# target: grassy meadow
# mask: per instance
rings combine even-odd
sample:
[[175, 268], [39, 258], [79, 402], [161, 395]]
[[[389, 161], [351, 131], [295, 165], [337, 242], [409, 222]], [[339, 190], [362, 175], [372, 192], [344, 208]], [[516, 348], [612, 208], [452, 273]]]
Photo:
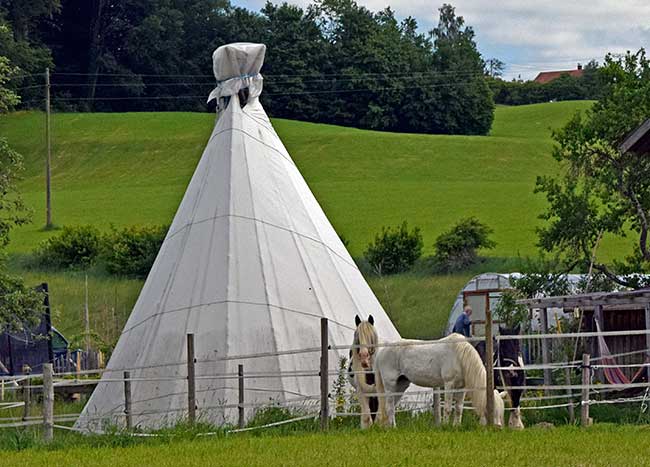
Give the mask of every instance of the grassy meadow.
[[303, 433], [286, 436], [268, 434], [260, 436], [239, 435], [181, 439], [148, 439], [141, 441], [126, 437], [88, 437], [75, 444], [65, 442], [48, 447], [26, 449], [19, 452], [3, 452], [2, 466], [48, 466], [55, 465], [78, 466], [130, 466], [153, 465], [162, 466], [245, 465], [275, 466], [298, 465], [302, 466], [413, 465], [459, 466], [511, 465], [524, 466], [597, 466], [650, 465], [650, 446], [646, 441], [648, 430], [644, 427], [602, 425], [583, 430], [571, 426], [551, 429], [532, 428], [523, 431], [457, 430], [446, 430], [426, 428], [361, 431], [357, 430], [335, 431], [328, 433]]
[[[558, 168], [551, 156], [551, 128], [560, 127], [574, 112], [588, 108], [590, 102], [562, 102], [515, 107], [497, 107], [493, 129], [488, 137], [398, 134], [275, 119], [273, 124], [337, 231], [348, 240], [351, 253], [358, 258], [380, 227], [407, 221], [422, 228], [426, 254], [432, 254], [435, 237], [461, 218], [472, 215], [493, 228], [497, 248], [483, 253], [489, 258], [469, 272], [446, 276], [415, 273], [386, 278], [368, 277], [370, 283], [402, 334], [411, 337], [434, 337], [439, 335], [458, 291], [473, 274], [490, 270], [514, 270], [517, 257], [535, 254], [535, 229], [545, 201], [532, 192], [536, 175], [553, 174]], [[114, 226], [170, 223], [215, 122], [212, 114], [178, 113], [77, 114], [61, 113], [53, 116], [53, 218], [56, 225], [92, 224], [104, 230]], [[44, 231], [44, 114], [36, 112], [20, 112], [0, 118], [0, 132], [25, 158], [26, 174], [20, 186], [26, 201], [34, 211], [34, 223], [12, 232], [10, 269], [23, 275], [29, 283], [49, 282], [56, 326], [69, 336], [81, 333], [85, 278], [81, 272], [46, 271], [28, 266], [29, 253], [53, 231]], [[92, 328], [110, 343], [119, 334], [142, 285], [142, 281], [109, 277], [96, 268], [89, 272], [89, 296]], [[609, 242], [603, 246], [604, 257], [625, 253], [622, 245]]]

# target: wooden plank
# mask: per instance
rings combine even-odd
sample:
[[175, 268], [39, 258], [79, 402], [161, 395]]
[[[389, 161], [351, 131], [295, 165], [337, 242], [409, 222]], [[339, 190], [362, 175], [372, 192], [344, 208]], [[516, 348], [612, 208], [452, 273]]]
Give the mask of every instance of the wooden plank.
[[605, 293], [601, 292], [590, 294], [569, 295], [565, 296], [544, 297], [531, 299], [522, 299], [517, 301], [518, 304], [522, 304], [534, 308], [551, 307], [556, 308], [587, 307], [599, 305], [610, 305], [643, 304], [650, 303], [650, 291], [646, 290], [637, 290], [635, 291], [629, 291]]
[[[542, 361], [543, 364], [546, 365], [550, 364], [549, 340], [544, 338], [545, 339], [541, 339]], [[548, 333], [548, 314], [546, 308], [542, 308], [540, 311], [540, 319], [542, 331], [543, 335]], [[544, 378], [544, 384], [548, 386], [552, 384], [552, 373], [550, 368], [546, 368], [543, 370]]]
[[[27, 378], [24, 382], [23, 386], [23, 399], [24, 403], [23, 410], [23, 421], [27, 421], [29, 419], [31, 410], [31, 388], [29, 387], [31, 384], [31, 379]], [[23, 375], [29, 376], [31, 372], [31, 368], [27, 365], [23, 365]]]
[[591, 370], [590, 365], [590, 354], [583, 354], [582, 363], [582, 382], [581, 405], [581, 425], [584, 427], [590, 426], [591, 422], [589, 415], [589, 395], [590, 373]]
[[132, 397], [131, 390], [130, 371], [124, 371], [124, 389], [125, 407], [124, 412], [126, 416], [126, 426], [127, 430], [132, 430]]
[[[597, 331], [598, 329], [595, 324], [597, 322], [600, 328], [600, 331], [603, 332], [609, 330], [604, 327], [604, 324], [602, 306], [599, 305], [595, 307], [593, 316], [594, 322], [594, 331]], [[600, 347], [598, 341], [598, 337], [592, 337], [592, 355], [595, 355], [597, 357], [603, 357], [600, 353]], [[598, 381], [604, 381], [604, 373], [602, 369], [598, 369], [594, 371], [594, 378]], [[604, 338], [606, 341], [607, 342], [606, 338]]]
[[[646, 330], [650, 329], [650, 302], [645, 307], [645, 328]], [[646, 357], [650, 362], [650, 334], [645, 334], [645, 347], [647, 352]], [[648, 384], [650, 384], [650, 366], [646, 368], [648, 379]]]
[[486, 355], [485, 359], [486, 363], [486, 395], [487, 399], [486, 410], [487, 426], [490, 427], [494, 425], [494, 380], [493, 357], [494, 353], [493, 349], [492, 330], [492, 318], [491, 311], [488, 307], [486, 310], [485, 340], [486, 348]]
[[441, 426], [441, 396], [438, 388], [433, 388], [433, 410], [434, 422], [435, 426]]
[[632, 131], [620, 145], [619, 150], [624, 153], [624, 152], [641, 150], [641, 148], [648, 146], [650, 143], [650, 117], [644, 122], [639, 127]]
[[53, 367], [51, 363], [45, 363], [43, 366], [43, 389], [44, 393], [43, 398], [43, 437], [45, 442], [48, 443], [53, 440], [54, 414], [54, 398], [53, 375]]
[[238, 367], [238, 428], [243, 429], [245, 425], [244, 398], [244, 371], [243, 364], [239, 364]]

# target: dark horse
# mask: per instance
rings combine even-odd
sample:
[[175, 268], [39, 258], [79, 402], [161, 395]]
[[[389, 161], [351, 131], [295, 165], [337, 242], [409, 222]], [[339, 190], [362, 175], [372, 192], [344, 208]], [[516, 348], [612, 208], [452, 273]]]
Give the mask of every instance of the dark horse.
[[[494, 348], [493, 362], [495, 367], [509, 368], [504, 370], [494, 370], [494, 381], [497, 388], [505, 386], [524, 386], [526, 380], [523, 368], [523, 360], [520, 348], [520, 342], [517, 338], [512, 340], [503, 340], [495, 341]], [[524, 391], [523, 389], [507, 389], [511, 402], [513, 410], [509, 418], [509, 424], [510, 428], [523, 429], [524, 425], [521, 419], [520, 406], [521, 397]], [[513, 329], [499, 328], [500, 335], [519, 335], [519, 325]], [[485, 342], [482, 341], [477, 344], [476, 348], [482, 359], [485, 365], [486, 359]]]

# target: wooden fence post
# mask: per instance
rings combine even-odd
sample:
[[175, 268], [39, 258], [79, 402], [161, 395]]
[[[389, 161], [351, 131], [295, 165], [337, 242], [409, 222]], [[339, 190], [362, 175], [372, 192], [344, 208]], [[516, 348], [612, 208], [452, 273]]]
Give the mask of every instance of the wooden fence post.
[[[650, 331], [650, 303], [646, 303], [645, 308], [645, 323], [646, 331]], [[650, 334], [645, 334], [646, 349], [649, 351], [646, 354], [646, 358], [644, 359], [644, 363], [648, 363], [650, 358]], [[647, 380], [650, 385], [650, 366], [646, 367], [647, 376]]]
[[486, 418], [487, 426], [490, 427], [494, 425], [494, 376], [493, 357], [492, 324], [492, 319], [491, 310], [486, 309], [485, 314], [485, 326], [486, 360]]
[[238, 388], [239, 392], [238, 405], [238, 426], [241, 430], [245, 425], [244, 398], [244, 369], [243, 364], [238, 364]]
[[441, 396], [439, 388], [433, 388], [433, 408], [434, 422], [435, 426], [441, 426]]
[[[541, 340], [542, 358], [542, 362], [545, 366], [549, 365], [550, 361], [549, 343], [549, 339], [544, 338]], [[543, 334], [548, 334], [548, 317], [547, 308], [541, 308], [540, 311], [540, 319], [542, 331]], [[552, 385], [552, 373], [550, 368], [544, 368], [543, 372], [544, 380], [544, 385], [548, 386]], [[549, 394], [550, 392], [547, 388], [544, 392], [545, 394]]]
[[27, 376], [27, 378], [24, 382], [23, 387], [23, 399], [24, 403], [23, 416], [23, 421], [27, 421], [30, 416], [31, 396], [31, 380], [29, 376], [31, 372], [31, 368], [27, 365], [23, 365], [23, 374]]
[[[82, 370], [82, 361], [81, 350], [77, 348], [76, 353], [75, 363], [76, 379], [78, 380], [80, 379], [80, 375]], [[72, 394], [72, 399], [76, 401], [80, 400], [80, 396], [81, 397], [80, 393], [76, 393]]]
[[[567, 407], [569, 416], [569, 420], [570, 424], [574, 424], [575, 422], [574, 404], [572, 390], [569, 386], [567, 389], [568, 402], [569, 404]], [[567, 386], [571, 385], [570, 369], [567, 367], [564, 368], [565, 378], [565, 382]]]
[[591, 422], [589, 415], [589, 389], [591, 369], [590, 366], [590, 354], [583, 354], [582, 363], [582, 383], [581, 406], [581, 425], [584, 427], [589, 426]]
[[195, 375], [195, 362], [194, 339], [194, 334], [187, 334], [187, 367], [188, 389], [188, 421], [190, 424], [194, 424], [196, 419], [196, 398]]
[[50, 362], [43, 364], [43, 435], [45, 443], [53, 440], [54, 410], [54, 397], [53, 374], [53, 366]]
[[132, 430], [132, 397], [131, 390], [130, 371], [124, 371], [124, 389], [125, 407], [124, 412], [126, 416], [126, 426], [127, 430]]
[[320, 412], [321, 430], [328, 430], [329, 424], [329, 403], [328, 398], [329, 394], [328, 373], [328, 352], [329, 348], [328, 339], [328, 318], [321, 318], [321, 351], [320, 374], [321, 407]]

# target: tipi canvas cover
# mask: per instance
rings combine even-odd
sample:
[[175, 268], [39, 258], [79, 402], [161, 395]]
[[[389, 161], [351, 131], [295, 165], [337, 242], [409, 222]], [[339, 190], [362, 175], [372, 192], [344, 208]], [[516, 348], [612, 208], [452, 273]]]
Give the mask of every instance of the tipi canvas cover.
[[[130, 370], [133, 424], [147, 429], [170, 425], [187, 416], [186, 334], [195, 334], [197, 419], [213, 423], [232, 422], [237, 410], [237, 366], [242, 363], [246, 374], [260, 377], [246, 379], [246, 404], [277, 402], [305, 406], [319, 398], [319, 377], [296, 375], [297, 371], [318, 374], [319, 352], [272, 355], [277, 352], [320, 347], [320, 318], [328, 318], [330, 345], [351, 345], [357, 313], [363, 318], [372, 313], [381, 339], [391, 341], [400, 337], [343, 245], [272, 126], [258, 99], [262, 89], [261, 69], [265, 52], [265, 45], [237, 43], [218, 48], [213, 56], [218, 87], [210, 96], [218, 100], [218, 120], [154, 264], [101, 380], [76, 425], [91, 432], [108, 425], [121, 426], [125, 424], [123, 371]], [[339, 356], [347, 356], [348, 350], [330, 351], [330, 368], [335, 369]], [[266, 354], [259, 358], [235, 358], [253, 354]]]

